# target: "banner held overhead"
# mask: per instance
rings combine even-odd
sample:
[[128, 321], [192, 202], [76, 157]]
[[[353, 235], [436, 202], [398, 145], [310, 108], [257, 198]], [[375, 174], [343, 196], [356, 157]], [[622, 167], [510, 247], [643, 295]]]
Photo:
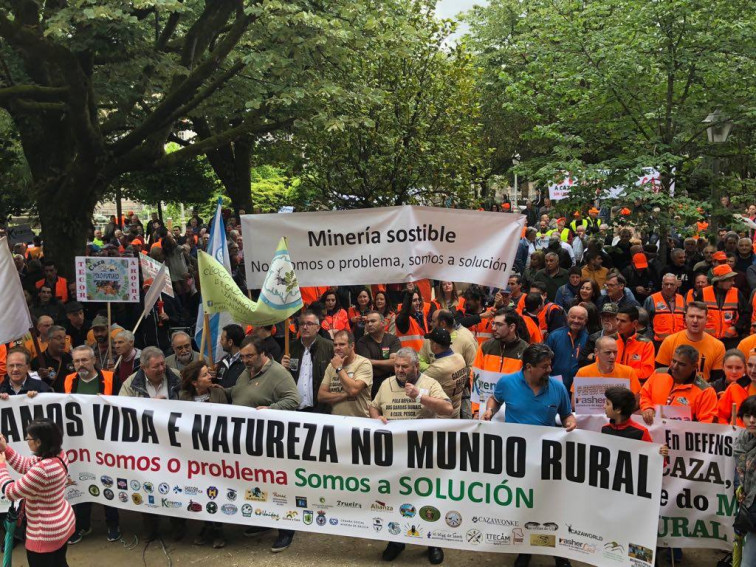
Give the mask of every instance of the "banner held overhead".
[[265, 251], [274, 248], [282, 236], [287, 236], [291, 259], [301, 286], [407, 282], [428, 278], [501, 286], [507, 281], [520, 239], [525, 217], [521, 215], [415, 206], [400, 206], [383, 208], [305, 213], [248, 215], [241, 216], [244, 242], [254, 242], [255, 246], [245, 250], [247, 284], [251, 288], [261, 288], [270, 263]]

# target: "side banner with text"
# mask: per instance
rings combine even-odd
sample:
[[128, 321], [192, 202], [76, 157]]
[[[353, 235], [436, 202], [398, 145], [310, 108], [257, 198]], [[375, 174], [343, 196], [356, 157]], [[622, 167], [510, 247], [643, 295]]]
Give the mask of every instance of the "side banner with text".
[[266, 251], [274, 249], [282, 236], [287, 237], [291, 260], [301, 286], [339, 285], [406, 282], [428, 278], [502, 287], [506, 283], [514, 259], [524, 223], [522, 215], [414, 206], [403, 206], [359, 210], [304, 213], [247, 215], [241, 216], [244, 242], [254, 242], [255, 246], [245, 250], [247, 284], [251, 288], [261, 288], [271, 259]]
[[[669, 462], [664, 470], [658, 537], [660, 546], [683, 548], [706, 548], [728, 550], [732, 548], [734, 534], [732, 526], [736, 507], [734, 492], [735, 463], [733, 456], [734, 441], [739, 431], [728, 425], [710, 424], [669, 419], [663, 420], [657, 419], [648, 429], [654, 441], [669, 446]], [[607, 421], [605, 417], [594, 415], [577, 415], [578, 427], [598, 431]], [[642, 423], [640, 416], [633, 416], [638, 422]]]
[[[652, 566], [661, 491], [662, 459], [656, 446], [588, 432], [509, 424], [451, 420], [416, 420], [381, 423], [375, 420], [162, 400], [51, 394], [32, 399], [15, 397], [0, 406], [0, 428], [14, 447], [23, 448], [24, 426], [33, 416], [49, 416], [63, 425], [73, 484], [66, 493], [71, 502], [92, 501], [128, 509], [193, 518], [473, 550], [514, 553], [533, 553], [569, 557], [595, 565]], [[585, 502], [592, 502], [587, 514]]]

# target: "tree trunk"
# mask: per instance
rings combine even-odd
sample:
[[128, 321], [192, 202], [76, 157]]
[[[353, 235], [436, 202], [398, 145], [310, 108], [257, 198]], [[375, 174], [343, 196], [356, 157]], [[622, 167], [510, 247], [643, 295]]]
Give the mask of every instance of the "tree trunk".
[[[102, 181], [93, 175], [67, 177], [51, 183], [40, 189], [38, 196], [38, 208], [44, 242], [45, 258], [54, 260], [59, 273], [70, 280], [75, 274], [75, 257], [84, 255], [87, 241], [92, 225], [91, 220], [97, 203], [105, 188]], [[85, 181], [89, 177], [89, 184]]]

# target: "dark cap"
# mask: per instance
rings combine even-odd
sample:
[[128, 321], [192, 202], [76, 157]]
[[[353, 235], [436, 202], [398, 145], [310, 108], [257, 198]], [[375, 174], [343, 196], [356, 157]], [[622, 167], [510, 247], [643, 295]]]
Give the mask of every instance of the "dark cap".
[[618, 305], [612, 302], [609, 302], [604, 304], [601, 310], [601, 315], [608, 314], [613, 315], [617, 315], [619, 310]]
[[65, 312], [68, 314], [75, 313], [83, 310], [83, 308], [82, 304], [76, 301], [68, 302], [65, 306]]
[[102, 315], [97, 315], [92, 322], [92, 328], [103, 327], [108, 327], [108, 318]]
[[425, 335], [425, 338], [430, 340], [444, 347], [449, 347], [452, 341], [449, 332], [443, 329], [437, 328]]

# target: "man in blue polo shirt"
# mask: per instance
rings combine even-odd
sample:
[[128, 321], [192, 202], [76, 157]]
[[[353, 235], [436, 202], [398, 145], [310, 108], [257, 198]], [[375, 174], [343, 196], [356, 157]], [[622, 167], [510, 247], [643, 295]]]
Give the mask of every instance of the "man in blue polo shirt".
[[567, 315], [567, 326], [557, 329], [550, 333], [545, 342], [553, 351], [554, 355], [553, 376], [562, 376], [562, 381], [565, 387], [569, 391], [579, 366], [580, 352], [585, 350], [588, 339], [588, 333], [586, 329], [588, 314], [587, 310], [581, 306], [572, 306]]
[[[554, 352], [545, 344], [537, 343], [529, 346], [522, 352], [522, 370], [516, 373], [503, 375], [496, 384], [493, 396], [488, 398], [483, 420], [490, 421], [493, 415], [505, 404], [505, 422], [546, 426], [556, 426], [556, 415], [560, 416], [563, 425], [568, 432], [574, 430], [577, 424], [571, 408], [569, 395], [564, 385], [554, 378], [550, 377]], [[527, 567], [531, 559], [531, 554], [519, 554], [513, 567]], [[565, 558], [555, 557], [555, 567], [568, 567], [572, 564]]]

